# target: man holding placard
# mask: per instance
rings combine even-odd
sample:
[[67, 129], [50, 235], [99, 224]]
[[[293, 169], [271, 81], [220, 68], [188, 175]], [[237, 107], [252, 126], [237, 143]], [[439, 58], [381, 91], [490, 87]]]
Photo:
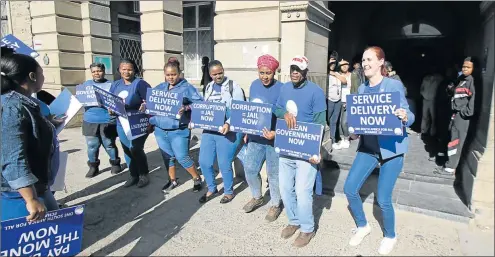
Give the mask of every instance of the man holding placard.
[[110, 158], [111, 170], [111, 174], [117, 174], [121, 172], [120, 160], [116, 143], [117, 134], [116, 129], [116, 117], [110, 115], [107, 109], [98, 105], [93, 85], [98, 87], [108, 92], [112, 83], [105, 78], [105, 66], [101, 63], [92, 63], [90, 67], [92, 79], [87, 81], [76, 87], [76, 98], [83, 104], [85, 111], [83, 116], [82, 133], [86, 139], [89, 170], [86, 175], [87, 178], [91, 178], [99, 174], [99, 149], [102, 144]]
[[[321, 161], [321, 156], [314, 156], [306, 160], [298, 158], [286, 156], [280, 156], [279, 166], [280, 172], [279, 176], [280, 186], [280, 191], [289, 221], [289, 225], [283, 229], [281, 236], [286, 239], [290, 238], [300, 228], [300, 233], [294, 242], [292, 246], [301, 247], [306, 246], [314, 236], [313, 195], [313, 190], [317, 173], [317, 164]], [[295, 56], [290, 63], [290, 69], [291, 81], [283, 85], [278, 99], [276, 105], [275, 113], [278, 118], [283, 118], [285, 121], [290, 133], [298, 133], [298, 122], [315, 123], [324, 126], [326, 123], [326, 112], [325, 95], [322, 89], [317, 85], [307, 79], [308, 67], [309, 60], [303, 56]], [[319, 147], [321, 146], [321, 137]]]

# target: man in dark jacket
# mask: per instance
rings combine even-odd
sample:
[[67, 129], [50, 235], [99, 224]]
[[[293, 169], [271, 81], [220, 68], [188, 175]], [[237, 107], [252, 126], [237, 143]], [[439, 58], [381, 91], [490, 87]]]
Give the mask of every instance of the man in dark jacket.
[[444, 168], [439, 167], [434, 171], [437, 173], [449, 175], [454, 175], [456, 169], [458, 165], [462, 153], [462, 149], [467, 135], [470, 119], [474, 114], [475, 89], [474, 84], [474, 79], [471, 75], [473, 71], [473, 62], [470, 56], [464, 60], [462, 68], [462, 75], [457, 79], [456, 84], [449, 85], [448, 90], [451, 97], [451, 108], [453, 113], [451, 118], [450, 127], [450, 141], [447, 146], [447, 152], [448, 160], [446, 163]]

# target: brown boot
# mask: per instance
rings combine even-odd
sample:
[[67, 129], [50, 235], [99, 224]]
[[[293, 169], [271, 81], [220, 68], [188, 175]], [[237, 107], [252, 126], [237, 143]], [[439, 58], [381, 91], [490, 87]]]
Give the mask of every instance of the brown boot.
[[300, 232], [298, 236], [295, 240], [292, 245], [295, 247], [299, 247], [300, 248], [306, 246], [311, 240], [314, 236], [315, 234], [314, 232], [308, 233]]
[[288, 225], [282, 230], [281, 237], [285, 239], [287, 239], [291, 237], [300, 227], [301, 226], [292, 225]]

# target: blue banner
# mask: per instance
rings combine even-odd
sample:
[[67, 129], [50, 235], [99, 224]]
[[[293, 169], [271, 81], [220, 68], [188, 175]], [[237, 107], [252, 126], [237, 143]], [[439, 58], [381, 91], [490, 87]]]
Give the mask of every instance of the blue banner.
[[[88, 107], [93, 106], [97, 106], [99, 105], [97, 100], [93, 86], [94, 85], [86, 85], [82, 84], [76, 86], [76, 97], [83, 106]], [[105, 83], [99, 84], [99, 87], [104, 90], [108, 92], [109, 91], [111, 86], [111, 82], [109, 82]]]
[[197, 128], [201, 129], [214, 131], [218, 131], [222, 128], [225, 123], [226, 107], [224, 103], [219, 103], [203, 101], [201, 102], [196, 102], [191, 105], [191, 120], [190, 124], [191, 128]]
[[276, 128], [276, 133], [274, 145], [276, 152], [282, 155], [308, 160], [312, 157], [319, 158], [320, 156], [320, 150], [323, 131], [323, 126], [319, 124], [300, 122], [298, 120], [296, 127], [293, 129], [288, 129], [286, 121], [282, 119], [277, 119]]
[[233, 100], [231, 106], [230, 131], [241, 132], [247, 134], [258, 135], [263, 136], [263, 128], [270, 130], [272, 121], [272, 109], [273, 105], [269, 104], [258, 103]]
[[393, 136], [403, 135], [403, 126], [401, 120], [394, 114], [396, 110], [400, 108], [400, 96], [399, 92], [386, 92], [388, 93], [364, 94], [352, 94], [347, 96], [347, 120], [349, 133], [357, 134]]
[[150, 88], [147, 89], [146, 104], [146, 113], [148, 114], [169, 117], [175, 119], [180, 119], [180, 115], [178, 113], [183, 103], [183, 96], [184, 95], [172, 92]]
[[4, 221], [1, 222], [1, 235], [0, 256], [76, 256], [81, 250], [82, 242], [84, 205], [81, 205], [72, 207], [46, 213], [45, 218], [39, 221], [27, 222], [25, 217]]
[[125, 104], [122, 98], [116, 95], [106, 91], [105, 90], [94, 85], [93, 85], [96, 98], [99, 104], [100, 105], [112, 111], [118, 115], [120, 116], [127, 117], [127, 113], [125, 109]]
[[1, 47], [6, 47], [14, 49], [15, 52], [21, 54], [27, 55], [35, 58], [40, 55], [30, 47], [25, 44], [20, 40], [11, 34], [7, 35], [1, 39]]
[[131, 112], [127, 112], [127, 118], [129, 122], [129, 124], [131, 135], [133, 139], [144, 135], [147, 133], [147, 128], [149, 124], [149, 119], [147, 114], [142, 112], [137, 111], [133, 111]]

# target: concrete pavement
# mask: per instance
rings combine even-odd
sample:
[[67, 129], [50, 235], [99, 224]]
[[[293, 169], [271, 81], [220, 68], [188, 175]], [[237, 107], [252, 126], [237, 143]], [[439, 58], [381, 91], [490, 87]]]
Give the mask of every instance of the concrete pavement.
[[[69, 205], [85, 203], [86, 207], [85, 228], [83, 238], [83, 251], [79, 256], [128, 255], [134, 256], [195, 255], [349, 255], [378, 255], [377, 250], [382, 234], [377, 218], [379, 211], [371, 204], [365, 203], [365, 210], [373, 230], [370, 236], [358, 247], [350, 247], [347, 243], [354, 225], [345, 198], [324, 196], [315, 198], [314, 211], [318, 226], [316, 236], [307, 247], [300, 249], [293, 248], [291, 244], [296, 236], [286, 241], [280, 237], [280, 232], [287, 223], [287, 219], [284, 213], [273, 223], [264, 222], [264, 217], [268, 209], [267, 204], [251, 214], [245, 214], [241, 208], [250, 198], [249, 190], [239, 177], [235, 187], [237, 196], [231, 203], [225, 205], [219, 204], [220, 198], [216, 198], [204, 205], [199, 205], [198, 200], [202, 193], [191, 193], [192, 181], [182, 168], [178, 169], [180, 179], [185, 183], [169, 194], [162, 193], [161, 188], [168, 177], [161, 168], [163, 164], [153, 134], [148, 139], [146, 145], [151, 172], [150, 176], [151, 182], [146, 188], [140, 189], [134, 187], [127, 189], [121, 187], [128, 175], [127, 171], [114, 176], [107, 171], [92, 179], [83, 178], [87, 171], [86, 146], [79, 128], [65, 130], [60, 136], [62, 150], [69, 152], [69, 165], [67, 177], [67, 192], [57, 192], [56, 199]], [[396, 212], [398, 243], [391, 255], [493, 255], [493, 230], [481, 231], [466, 224], [398, 210]], [[102, 169], [109, 167], [108, 158], [101, 148], [100, 155]]]

